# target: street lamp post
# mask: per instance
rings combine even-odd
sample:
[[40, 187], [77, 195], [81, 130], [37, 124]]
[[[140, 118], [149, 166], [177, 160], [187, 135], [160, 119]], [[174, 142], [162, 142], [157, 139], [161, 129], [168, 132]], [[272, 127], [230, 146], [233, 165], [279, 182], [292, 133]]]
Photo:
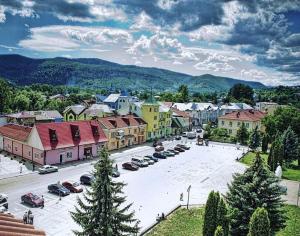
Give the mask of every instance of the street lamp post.
[[189, 209], [189, 204], [190, 192], [191, 186], [190, 184], [187, 190], [188, 194], [187, 203], [187, 209]]

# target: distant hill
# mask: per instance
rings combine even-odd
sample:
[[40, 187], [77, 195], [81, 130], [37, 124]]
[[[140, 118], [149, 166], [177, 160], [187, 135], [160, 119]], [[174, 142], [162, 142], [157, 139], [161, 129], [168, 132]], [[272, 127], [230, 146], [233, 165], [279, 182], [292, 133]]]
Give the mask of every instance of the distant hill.
[[41, 83], [53, 85], [74, 85], [89, 88], [97, 88], [110, 87], [111, 83], [115, 88], [123, 88], [139, 90], [152, 88], [156, 90], [168, 90], [172, 91], [177, 89], [182, 84], [187, 84], [191, 91], [205, 92], [227, 90], [237, 83], [247, 84], [253, 88], [262, 88], [266, 87], [262, 83], [239, 80], [207, 74], [199, 76], [193, 76], [185, 74], [157, 68], [140, 67], [132, 65], [122, 65], [99, 59], [90, 58], [85, 58], [73, 59], [57, 57], [58, 58], [36, 59], [30, 58], [19, 55], [0, 55], [0, 76], [18, 85], [28, 85], [36, 83]]

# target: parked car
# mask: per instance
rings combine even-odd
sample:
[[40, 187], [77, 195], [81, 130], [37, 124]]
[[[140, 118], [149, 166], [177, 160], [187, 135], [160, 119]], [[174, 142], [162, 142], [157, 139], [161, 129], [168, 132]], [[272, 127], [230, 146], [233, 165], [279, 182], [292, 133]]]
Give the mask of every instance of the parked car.
[[122, 166], [123, 168], [128, 170], [135, 171], [136, 171], [140, 168], [134, 164], [130, 162], [125, 162], [127, 163], [123, 163]]
[[172, 157], [176, 155], [175, 154], [171, 152], [165, 151], [163, 151], [162, 154], [168, 157]]
[[79, 193], [83, 191], [83, 189], [80, 184], [80, 183], [73, 181], [66, 181], [62, 183], [63, 186], [69, 190], [71, 191], [69, 192], [78, 193]]
[[164, 147], [162, 146], [156, 146], [155, 149], [156, 152], [159, 152], [164, 150]]
[[144, 157], [143, 160], [147, 162], [149, 165], [153, 165], [155, 162], [155, 161], [148, 157]]
[[181, 136], [177, 135], [175, 138], [175, 140], [181, 140]]
[[120, 175], [120, 173], [116, 167], [113, 167], [112, 172], [112, 177], [119, 177]]
[[21, 199], [22, 203], [25, 203], [32, 206], [32, 207], [36, 207], [43, 206], [44, 204], [44, 200], [43, 198], [38, 196], [38, 195], [32, 193], [28, 193], [23, 195], [22, 194]]
[[62, 185], [60, 184], [51, 184], [49, 185], [48, 186], [48, 190], [50, 193], [54, 193], [61, 196], [66, 196], [70, 194], [70, 191]]
[[166, 156], [158, 152], [156, 152], [152, 155], [156, 158], [163, 159], [166, 159]]
[[190, 149], [190, 147], [182, 144], [177, 144], [177, 146], [183, 149], [188, 150]]
[[154, 158], [156, 157], [150, 155], [146, 155], [145, 157], [150, 159], [154, 161], [154, 162], [158, 162], [158, 158]]
[[186, 150], [178, 146], [176, 146], [175, 145], [174, 150], [181, 152], [184, 152]]
[[6, 194], [0, 193], [0, 208], [3, 208], [8, 209], [8, 196]]
[[174, 149], [168, 149], [167, 151], [175, 154], [175, 155], [179, 154], [179, 151], [178, 151]]
[[50, 165], [45, 165], [41, 168], [38, 169], [40, 170], [38, 170], [40, 174], [44, 174], [53, 172], [57, 172], [58, 171], [58, 167]]
[[182, 137], [187, 137], [187, 133], [189, 132], [183, 132]]
[[193, 132], [189, 132], [187, 133], [187, 137], [188, 139], [192, 139], [196, 138], [196, 132], [192, 131]]
[[92, 183], [95, 179], [95, 177], [91, 174], [85, 174], [81, 176], [80, 179], [80, 183], [83, 184], [87, 185], [91, 185]]
[[160, 141], [154, 141], [153, 143], [153, 147], [160, 146], [162, 146], [162, 142]]
[[149, 163], [148, 165], [148, 162], [147, 162], [142, 158], [135, 157], [131, 159], [131, 162], [136, 165], [140, 167], [148, 167]]
[[197, 134], [198, 133], [202, 133], [202, 129], [196, 129]]

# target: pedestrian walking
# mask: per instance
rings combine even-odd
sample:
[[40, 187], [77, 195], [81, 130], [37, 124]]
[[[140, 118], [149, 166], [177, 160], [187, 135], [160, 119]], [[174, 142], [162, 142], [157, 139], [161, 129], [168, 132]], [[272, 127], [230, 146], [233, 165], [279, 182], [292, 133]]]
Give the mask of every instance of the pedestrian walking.
[[27, 224], [28, 214], [28, 213], [26, 210], [23, 216], [23, 220], [24, 224]]
[[180, 201], [183, 201], [183, 193], [181, 193], [180, 196]]
[[30, 214], [28, 216], [29, 224], [33, 225], [34, 216], [33, 215], [31, 211]]
[[22, 169], [22, 163], [20, 166], [20, 175], [22, 172], [23, 167]]
[[41, 196], [42, 200], [41, 208], [43, 209], [44, 207], [44, 198], [42, 194], [42, 198]]

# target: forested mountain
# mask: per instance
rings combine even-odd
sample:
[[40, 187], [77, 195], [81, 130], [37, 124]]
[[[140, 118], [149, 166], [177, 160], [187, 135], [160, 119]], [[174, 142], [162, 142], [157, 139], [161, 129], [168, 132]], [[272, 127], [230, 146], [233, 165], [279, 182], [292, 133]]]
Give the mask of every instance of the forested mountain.
[[215, 76], [208, 74], [197, 76], [193, 76], [162, 69], [155, 68], [141, 67], [130, 65], [122, 65], [99, 59], [94, 59], [82, 58], [77, 59], [61, 58], [34, 59], [18, 55], [0, 55], [0, 76], [8, 80], [17, 85], [28, 85], [37, 83], [41, 83], [53, 85], [74, 85], [89, 88], [101, 88], [113, 86], [117, 88], [124, 88], [137, 90], [144, 89], [149, 89], [150, 85], [154, 90], [176, 90], [182, 84], [188, 85], [190, 91], [205, 92], [227, 90], [237, 83], [243, 83], [249, 85], [253, 88], [264, 88], [265, 86], [258, 82], [243, 81], [230, 78]]

